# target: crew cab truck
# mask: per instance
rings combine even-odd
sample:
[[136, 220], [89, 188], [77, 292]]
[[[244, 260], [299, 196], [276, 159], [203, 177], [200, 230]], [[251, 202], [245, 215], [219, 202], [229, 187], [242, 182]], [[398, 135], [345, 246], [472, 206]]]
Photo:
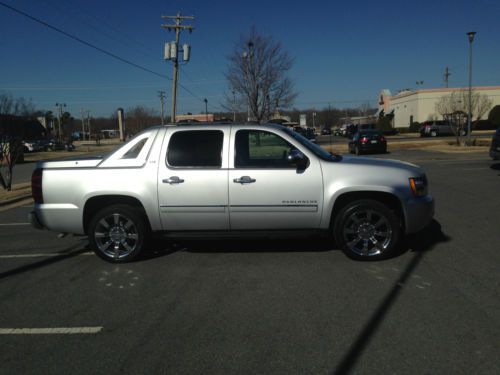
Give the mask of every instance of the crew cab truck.
[[147, 129], [104, 158], [80, 160], [39, 162], [33, 172], [32, 187], [35, 206], [29, 218], [36, 228], [88, 236], [90, 244], [97, 255], [110, 262], [128, 262], [139, 256], [155, 231], [168, 236], [187, 237], [199, 236], [222, 237], [227, 235], [249, 237], [264, 235], [283, 236], [309, 234], [331, 234], [348, 257], [356, 259], [376, 259], [386, 257], [395, 252], [404, 234], [418, 232], [430, 222], [434, 212], [434, 201], [427, 191], [427, 179], [423, 170], [412, 164], [389, 160], [333, 155], [294, 131], [278, 125], [168, 125]]

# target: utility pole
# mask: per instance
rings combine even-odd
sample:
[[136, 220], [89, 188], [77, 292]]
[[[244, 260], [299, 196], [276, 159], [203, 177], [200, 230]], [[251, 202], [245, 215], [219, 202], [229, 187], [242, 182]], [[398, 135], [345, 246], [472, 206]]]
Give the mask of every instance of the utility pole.
[[85, 140], [85, 125], [84, 114], [84, 110], [85, 109], [81, 108], [81, 115], [82, 129], [82, 133], [81, 140]]
[[91, 138], [91, 134], [90, 117], [90, 110], [88, 110], [86, 111], [87, 117], [87, 124], [89, 136], [88, 134], [88, 138], [89, 142]]
[[[172, 111], [171, 118], [173, 123], [175, 123], [176, 113], [177, 82], [178, 78], [179, 61], [178, 56], [180, 36], [181, 31], [186, 30], [190, 32], [195, 28], [190, 25], [183, 25], [181, 24], [183, 20], [194, 20], [194, 16], [182, 16], [179, 11], [176, 16], [162, 16], [162, 18], [175, 20], [175, 24], [170, 24], [162, 25], [162, 27], [170, 31], [175, 29], [175, 41], [166, 44], [165, 51], [165, 59], [173, 61], [174, 67], [172, 85]], [[188, 62], [190, 47], [186, 43], [183, 47], [183, 60]]]
[[159, 96], [160, 100], [161, 108], [161, 125], [164, 125], [164, 108], [165, 92], [163, 91], [158, 91]]
[[61, 124], [63, 111], [63, 107], [67, 107], [65, 103], [56, 103], [56, 107], [58, 108], [58, 128], [57, 137], [59, 140], [62, 135], [62, 129]]
[[452, 74], [449, 71], [448, 65], [445, 69], [444, 77], [445, 87], [448, 88], [449, 76]]

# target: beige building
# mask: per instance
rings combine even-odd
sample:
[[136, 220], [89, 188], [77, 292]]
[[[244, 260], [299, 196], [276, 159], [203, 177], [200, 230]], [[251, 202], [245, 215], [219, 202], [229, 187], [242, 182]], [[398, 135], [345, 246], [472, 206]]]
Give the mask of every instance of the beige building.
[[195, 120], [193, 121], [206, 122], [214, 122], [214, 114], [210, 113], [206, 114], [194, 114], [176, 115], [176, 122], [188, 121]]
[[[402, 91], [396, 95], [392, 96], [389, 90], [382, 90], [379, 96], [379, 113], [383, 110], [386, 115], [393, 113], [394, 117], [393, 126], [397, 128], [409, 127], [412, 122], [417, 122], [421, 123], [428, 120], [439, 120], [443, 118], [436, 110], [435, 105], [443, 96], [447, 96], [454, 92], [463, 93], [468, 93], [468, 88], [441, 88], [439, 89], [427, 89], [412, 91]], [[488, 97], [492, 102], [492, 108], [497, 105], [500, 105], [500, 86], [488, 86], [486, 87], [473, 87], [472, 90]], [[489, 111], [481, 118], [487, 119]], [[474, 122], [475, 117], [471, 118]]]

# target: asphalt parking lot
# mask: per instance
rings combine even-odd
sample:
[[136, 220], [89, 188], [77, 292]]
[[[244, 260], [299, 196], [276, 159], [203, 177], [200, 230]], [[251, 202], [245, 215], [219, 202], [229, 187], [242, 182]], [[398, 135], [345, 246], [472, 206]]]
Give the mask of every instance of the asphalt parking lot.
[[500, 374], [500, 220], [500, 163], [494, 163], [484, 154], [459, 155], [414, 151], [399, 151], [378, 157], [401, 159], [423, 165], [429, 178], [431, 194], [437, 199], [435, 221], [423, 232], [406, 240], [405, 251], [395, 258], [378, 262], [357, 262], [350, 260], [324, 240], [171, 242], [158, 240], [150, 256], [138, 262], [122, 265], [107, 264], [89, 252], [86, 237], [57, 238], [57, 234], [33, 230], [25, 218], [32, 207], [22, 206], [0, 214], [0, 374], [70, 373], [191, 374], [196, 373], [225, 374], [265, 373], [280, 374], [306, 373], [323, 374]]

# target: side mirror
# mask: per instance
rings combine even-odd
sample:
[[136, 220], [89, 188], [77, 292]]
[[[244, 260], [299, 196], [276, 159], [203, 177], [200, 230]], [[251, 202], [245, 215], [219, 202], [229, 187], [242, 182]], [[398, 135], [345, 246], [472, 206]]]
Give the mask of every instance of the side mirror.
[[287, 156], [287, 158], [289, 165], [296, 166], [298, 170], [304, 170], [308, 167], [309, 163], [308, 159], [303, 153], [299, 151], [294, 149], [295, 150], [291, 150]]

